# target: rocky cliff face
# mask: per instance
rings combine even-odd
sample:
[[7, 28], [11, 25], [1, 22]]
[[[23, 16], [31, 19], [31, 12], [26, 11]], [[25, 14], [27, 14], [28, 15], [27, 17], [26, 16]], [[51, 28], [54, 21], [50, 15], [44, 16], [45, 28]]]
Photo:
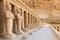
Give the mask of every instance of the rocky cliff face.
[[56, 10], [60, 10], [60, 0], [22, 0], [25, 4], [31, 8], [42, 10], [50, 10], [48, 11]]
[[[60, 20], [59, 18], [60, 16], [60, 0], [20, 0], [22, 1], [28, 6], [34, 10], [34, 11], [38, 13], [36, 14], [39, 14], [40, 18], [42, 18], [44, 21], [49, 22], [53, 22], [57, 21], [55, 22], [60, 22], [60, 21], [57, 20]], [[54, 19], [55, 21], [53, 21]], [[45, 19], [47, 20], [44, 20]]]
[[40, 17], [42, 21], [44, 21], [48, 23], [51, 23], [55, 28], [60, 27], [60, 0], [20, 0], [22, 1], [28, 6], [34, 10], [36, 13], [37, 11], [37, 13]]

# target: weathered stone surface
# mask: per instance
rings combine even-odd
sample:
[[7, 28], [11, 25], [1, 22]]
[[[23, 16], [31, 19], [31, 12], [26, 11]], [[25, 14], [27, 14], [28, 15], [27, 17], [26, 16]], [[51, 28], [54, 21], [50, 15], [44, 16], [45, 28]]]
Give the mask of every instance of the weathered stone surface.
[[[50, 23], [57, 22], [56, 25], [54, 24], [55, 25], [51, 24], [56, 27], [57, 23], [60, 23], [60, 0], [20, 0], [22, 1], [28, 6], [32, 9], [39, 15], [43, 22], [44, 21], [48, 23], [49, 23], [52, 22]], [[46, 15], [43, 16], [43, 14], [48, 14], [46, 18]], [[58, 27], [59, 27], [59, 26], [58, 25]]]
[[50, 10], [50, 12], [53, 8], [53, 10], [57, 9], [55, 10], [60, 10], [60, 0], [23, 0], [25, 1], [22, 0], [25, 4], [31, 8], [38, 9], [39, 9], [43, 10], [41, 9], [46, 10]]

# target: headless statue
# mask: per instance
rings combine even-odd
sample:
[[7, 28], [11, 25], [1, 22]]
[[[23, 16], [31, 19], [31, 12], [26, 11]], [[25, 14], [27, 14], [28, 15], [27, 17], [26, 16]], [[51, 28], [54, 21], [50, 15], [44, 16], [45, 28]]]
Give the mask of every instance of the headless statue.
[[22, 17], [20, 14], [21, 13], [19, 9], [17, 9], [17, 15], [16, 13], [17, 19], [18, 23], [17, 21], [18, 25], [18, 34], [24, 34], [24, 32], [22, 30], [22, 24], [21, 26], [23, 18]]
[[12, 32], [13, 30], [13, 19], [15, 18], [12, 12], [11, 11], [11, 6], [8, 2], [7, 4], [7, 8], [5, 12], [6, 19], [6, 23], [7, 29], [6, 38], [13, 38], [17, 36]]

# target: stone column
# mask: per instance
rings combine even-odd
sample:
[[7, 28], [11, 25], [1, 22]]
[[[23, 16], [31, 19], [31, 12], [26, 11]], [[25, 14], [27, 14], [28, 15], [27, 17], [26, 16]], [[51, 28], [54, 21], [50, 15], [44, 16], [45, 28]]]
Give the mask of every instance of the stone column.
[[37, 17], [37, 27], [39, 27], [39, 23], [38, 25], [39, 22], [39, 19]]
[[34, 23], [33, 20], [34, 22], [34, 17], [33, 16], [35, 15], [32, 15], [32, 28], [34, 28]]
[[26, 11], [24, 14], [24, 30], [27, 31], [28, 31], [28, 13]]
[[32, 29], [34, 25], [33, 22], [34, 19], [32, 14]]
[[29, 13], [29, 29], [31, 29], [31, 17]]
[[27, 30], [25, 31], [28, 31], [28, 13], [26, 11], [26, 28]]
[[35, 18], [35, 29], [36, 27], [37, 21], [36, 20], [36, 16]]
[[17, 34], [24, 34], [24, 32], [22, 30], [22, 26], [23, 16], [22, 18], [21, 13], [22, 9], [21, 11], [18, 7], [17, 10], [17, 14], [16, 12], [17, 22], [18, 26], [17, 27]]
[[34, 20], [35, 20], [33, 15], [33, 29], [34, 27], [34, 23], [35, 25]]
[[38, 20], [40, 19], [36, 18], [36, 27], [38, 27]]
[[28, 28], [30, 31], [30, 14], [28, 12]]
[[37, 26], [37, 21], [38, 21], [36, 17], [36, 28]]
[[34, 21], [33, 23], [34, 19], [33, 14], [32, 16], [32, 26], [34, 29]]
[[3, 0], [0, 0], [0, 39], [2, 37], [3, 38], [6, 32], [5, 27], [5, 21], [4, 10]]
[[35, 16], [33, 22], [34, 26], [33, 29], [35, 26]]
[[32, 18], [30, 13], [30, 29], [32, 26]]
[[38, 22], [39, 28], [40, 26], [39, 22], [40, 24], [40, 18]]
[[23, 18], [22, 23], [23, 27], [22, 25], [22, 30], [24, 30], [24, 10], [22, 10], [22, 16]]
[[31, 23], [30, 21], [31, 27], [30, 27], [32, 30], [32, 15], [30, 15], [30, 16], [31, 21], [30, 19]]
[[37, 27], [39, 27], [39, 18], [37, 22]]
[[15, 14], [15, 15], [14, 23], [13, 28], [14, 26], [13, 31], [16, 35], [17, 34], [18, 28], [17, 29], [18, 25], [16, 24], [18, 24], [17, 20], [18, 22], [17, 18], [16, 13], [17, 15], [17, 8], [16, 10], [17, 7], [15, 5], [15, 12], [14, 10]]
[[13, 38], [17, 36], [13, 33], [13, 19], [15, 18], [11, 10], [13, 10], [11, 8], [11, 4], [9, 4], [8, 0], [6, 3], [6, 7], [4, 13], [5, 11], [5, 15], [6, 23], [6, 35], [3, 37], [8, 38]]

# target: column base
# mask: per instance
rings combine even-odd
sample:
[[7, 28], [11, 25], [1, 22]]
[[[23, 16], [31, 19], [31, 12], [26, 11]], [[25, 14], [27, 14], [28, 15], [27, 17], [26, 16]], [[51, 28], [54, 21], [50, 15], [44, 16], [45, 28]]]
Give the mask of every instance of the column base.
[[0, 38], [3, 38], [4, 37], [4, 33], [0, 33]]
[[23, 29], [24, 32], [28, 32], [29, 30], [26, 28]]
[[11, 33], [6, 33], [4, 36], [4, 38], [9, 39], [15, 38], [17, 36], [15, 34]]
[[21, 30], [19, 31], [17, 31], [18, 36], [19, 34], [23, 34], [25, 33]]

